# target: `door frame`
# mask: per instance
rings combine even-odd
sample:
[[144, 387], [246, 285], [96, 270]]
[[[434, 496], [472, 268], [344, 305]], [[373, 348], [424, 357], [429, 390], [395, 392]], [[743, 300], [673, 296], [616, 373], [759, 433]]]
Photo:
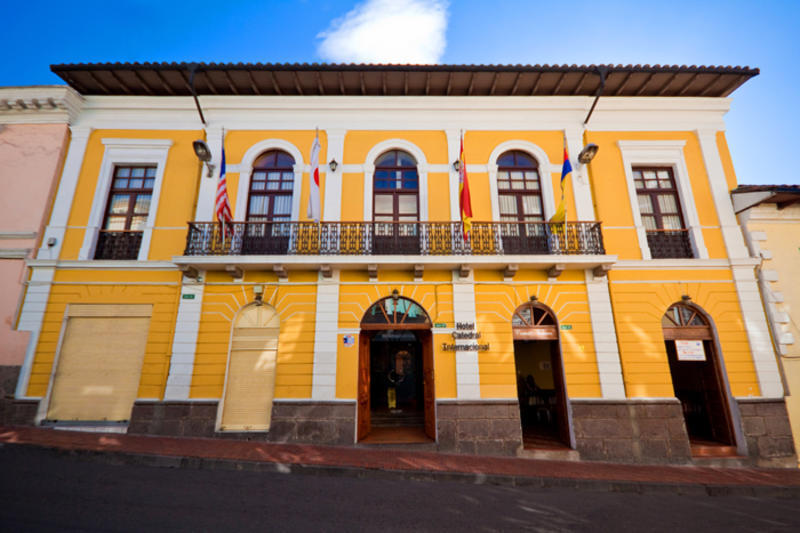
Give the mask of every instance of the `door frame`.
[[[559, 428], [559, 434], [570, 449], [576, 449], [576, 440], [573, 422], [572, 409], [567, 390], [563, 354], [560, 335], [560, 328], [557, 316], [551, 308], [537, 301], [530, 301], [517, 306], [512, 315], [522, 308], [529, 307], [541, 309], [552, 317], [555, 325], [536, 325], [525, 327], [512, 327], [512, 336], [514, 341], [551, 341], [551, 363], [554, 358], [558, 361], [558, 372], [553, 368], [554, 385], [560, 386], [562, 397], [560, 401], [560, 407], [563, 411], [565, 428]], [[515, 373], [516, 375], [516, 350], [514, 350]], [[519, 395], [517, 395], [517, 402], [519, 405]]]
[[[710, 340], [712, 347], [712, 355], [715, 373], [720, 385], [720, 390], [724, 396], [722, 404], [727, 408], [725, 414], [733, 442], [732, 445], [736, 447], [738, 456], [747, 456], [747, 446], [741, 424], [741, 418], [737, 403], [731, 392], [727, 371], [722, 353], [716, 326], [712, 318], [704, 309], [690, 301], [683, 301], [670, 304], [666, 312], [675, 305], [682, 305], [696, 311], [707, 323], [707, 327], [702, 327], [710, 335], [711, 339], [690, 339], [694, 340]], [[667, 339], [665, 329], [662, 325], [662, 334], [664, 342], [683, 339], [680, 334]], [[699, 328], [690, 326], [682, 328], [670, 328], [676, 330], [680, 329]], [[672, 381], [671, 371], [670, 376]]]

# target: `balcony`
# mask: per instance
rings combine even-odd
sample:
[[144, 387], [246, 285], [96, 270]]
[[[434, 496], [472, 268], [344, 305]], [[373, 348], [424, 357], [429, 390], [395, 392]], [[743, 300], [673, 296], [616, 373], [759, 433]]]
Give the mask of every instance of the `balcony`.
[[95, 253], [95, 259], [108, 260], [137, 260], [143, 233], [140, 231], [120, 230], [120, 231], [101, 230], [99, 233]]
[[693, 258], [694, 256], [689, 236], [689, 231], [685, 229], [678, 230], [647, 230], [647, 240], [652, 259], [671, 258]]
[[316, 255], [331, 256], [354, 255], [460, 256], [481, 255], [600, 255], [605, 254], [599, 222], [580, 222], [556, 223], [473, 222], [470, 238], [465, 240], [461, 222], [322, 222], [318, 224], [311, 222], [236, 222], [226, 225], [224, 233], [221, 224], [213, 222], [190, 222], [184, 256], [257, 255]]
[[334, 269], [367, 269], [374, 280], [378, 269], [413, 270], [417, 280], [425, 269], [440, 270], [457, 270], [464, 276], [472, 268], [501, 270], [506, 278], [513, 277], [519, 267], [546, 270], [552, 278], [565, 270], [594, 269], [601, 276], [617, 258], [605, 255], [600, 222], [575, 222], [561, 223], [473, 222], [470, 238], [465, 240], [461, 222], [259, 222], [235, 222], [222, 227], [218, 222], [190, 222], [184, 255], [172, 259], [187, 275], [196, 276], [201, 271], [227, 271], [238, 277], [245, 270], [273, 270], [285, 278], [287, 270], [319, 269], [327, 277]]

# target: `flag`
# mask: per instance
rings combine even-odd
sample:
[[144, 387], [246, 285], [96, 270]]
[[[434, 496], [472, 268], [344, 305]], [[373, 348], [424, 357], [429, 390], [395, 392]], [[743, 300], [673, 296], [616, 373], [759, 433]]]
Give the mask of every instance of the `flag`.
[[461, 138], [459, 161], [459, 202], [461, 218], [463, 226], [463, 231], [465, 240], [469, 239], [471, 229], [472, 213], [470, 193], [465, 159], [464, 155], [463, 136]]
[[566, 146], [563, 153], [564, 155], [560, 184], [561, 188], [561, 199], [554, 215], [550, 218], [549, 222], [565, 222], [566, 220], [565, 200], [564, 195], [565, 181], [572, 171], [571, 163], [570, 163]]
[[224, 145], [224, 136], [223, 136], [221, 161], [220, 170], [220, 174], [216, 196], [215, 207], [215, 213], [219, 221], [223, 226], [227, 223], [232, 223], [232, 217], [227, 191], [226, 168]]
[[317, 134], [314, 139], [311, 149], [311, 169], [310, 192], [307, 216], [315, 222], [319, 222], [321, 213], [319, 169], [319, 153], [321, 148]]

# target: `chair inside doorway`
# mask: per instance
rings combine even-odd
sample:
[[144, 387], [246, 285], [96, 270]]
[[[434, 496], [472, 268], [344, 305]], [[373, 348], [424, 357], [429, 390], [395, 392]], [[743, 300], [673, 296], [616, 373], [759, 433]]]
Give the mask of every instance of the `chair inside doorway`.
[[561, 449], [569, 447], [569, 429], [557, 324], [552, 311], [541, 304], [530, 302], [520, 307], [515, 311], [512, 321], [517, 387], [524, 449]]

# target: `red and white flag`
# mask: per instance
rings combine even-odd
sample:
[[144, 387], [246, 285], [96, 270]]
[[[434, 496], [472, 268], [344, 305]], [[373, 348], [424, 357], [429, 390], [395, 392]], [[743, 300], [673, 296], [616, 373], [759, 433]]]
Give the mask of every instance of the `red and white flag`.
[[311, 146], [310, 192], [307, 216], [315, 222], [319, 222], [321, 215], [320, 187], [319, 168], [319, 153], [321, 148], [317, 134]]

